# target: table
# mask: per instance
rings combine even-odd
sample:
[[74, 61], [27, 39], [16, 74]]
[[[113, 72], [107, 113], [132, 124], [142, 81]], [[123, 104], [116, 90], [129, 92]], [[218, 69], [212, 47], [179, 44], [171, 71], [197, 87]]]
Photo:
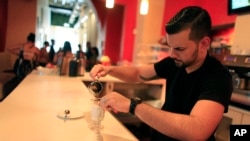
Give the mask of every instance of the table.
[[[52, 75], [40, 75], [35, 71], [31, 72], [6, 99], [0, 103], [0, 140], [3, 141], [76, 141], [92, 141], [94, 138], [94, 132], [89, 127], [89, 115], [91, 107], [91, 98], [94, 98], [88, 91], [86, 87], [78, 77], [72, 77]], [[138, 139], [122, 124], [114, 117], [109, 112], [105, 112], [105, 117], [102, 123], [104, 127], [101, 132], [104, 141], [138, 141]], [[83, 113], [84, 117], [82, 118], [65, 120], [58, 117], [58, 113], [64, 112], [68, 108], [72, 113], [79, 114]]]

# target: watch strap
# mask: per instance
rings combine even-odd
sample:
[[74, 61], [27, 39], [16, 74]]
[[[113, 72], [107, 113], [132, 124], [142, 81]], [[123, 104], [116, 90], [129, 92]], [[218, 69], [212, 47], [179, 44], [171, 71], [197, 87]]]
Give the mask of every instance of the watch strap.
[[129, 108], [129, 112], [134, 115], [135, 113], [134, 114], [136, 106], [141, 103], [141, 99], [137, 97], [135, 98], [131, 98], [130, 107]]

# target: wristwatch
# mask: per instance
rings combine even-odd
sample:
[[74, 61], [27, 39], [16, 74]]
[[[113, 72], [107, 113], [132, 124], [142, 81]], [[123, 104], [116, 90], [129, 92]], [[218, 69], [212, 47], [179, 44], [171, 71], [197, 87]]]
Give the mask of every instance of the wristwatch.
[[141, 98], [137, 97], [133, 98], [131, 98], [131, 104], [130, 102], [129, 112], [134, 115], [135, 113], [134, 114], [136, 106], [141, 103], [142, 103], [142, 102]]

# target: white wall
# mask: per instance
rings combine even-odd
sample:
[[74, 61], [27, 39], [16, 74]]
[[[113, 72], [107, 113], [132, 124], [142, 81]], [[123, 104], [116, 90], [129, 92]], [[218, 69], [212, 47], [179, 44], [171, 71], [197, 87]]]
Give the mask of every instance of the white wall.
[[49, 3], [48, 0], [38, 0], [37, 3], [37, 16], [36, 33], [36, 44], [39, 48], [43, 46], [43, 42], [45, 41], [49, 41], [50, 43], [50, 34], [51, 12], [49, 7]]
[[231, 49], [231, 53], [233, 54], [250, 55], [250, 14], [246, 14], [242, 15], [239, 15], [237, 16], [234, 29], [233, 42]]

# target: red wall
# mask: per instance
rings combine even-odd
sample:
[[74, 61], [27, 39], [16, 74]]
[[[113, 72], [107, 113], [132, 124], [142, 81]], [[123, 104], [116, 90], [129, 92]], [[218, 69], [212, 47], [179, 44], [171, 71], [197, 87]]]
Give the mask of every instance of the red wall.
[[105, 47], [104, 54], [109, 56], [112, 64], [116, 64], [116, 63], [119, 59], [120, 55], [121, 45], [122, 32], [123, 20], [124, 6], [120, 5], [115, 5], [115, 8], [111, 9], [110, 8], [107, 12], [105, 25], [106, 31], [106, 37], [104, 43]]
[[7, 0], [2, 0], [0, 4], [0, 52], [4, 51], [5, 49], [5, 44], [7, 24], [7, 9], [8, 3], [7, 5]]
[[92, 2], [95, 8], [96, 8], [98, 19], [100, 20], [102, 27], [104, 26], [106, 15], [107, 11], [106, 13], [107, 7], [106, 9], [104, 1], [96, 0], [92, 0]]
[[115, 0], [115, 5], [113, 9], [107, 9], [105, 6], [105, 1], [103, 0], [92, 0], [93, 4], [95, 7], [102, 25], [102, 28], [104, 28], [106, 32], [104, 44], [104, 54], [109, 56], [111, 59], [111, 63], [115, 64], [120, 60], [125, 60], [132, 61], [133, 54], [134, 36], [133, 31], [136, 25], [137, 0]]
[[[123, 37], [122, 40], [123, 40], [122, 53], [121, 60], [126, 60], [132, 62], [133, 56], [133, 52], [134, 44], [135, 34], [134, 36], [133, 32], [136, 27], [136, 23], [137, 5], [137, 0], [124, 0], [122, 1], [126, 1], [124, 17]], [[118, 0], [121, 1], [123, 0]]]
[[[11, 47], [14, 45], [22, 43], [26, 41], [26, 39], [27, 35], [31, 32], [34, 32], [35, 34], [36, 28], [36, 24], [37, 16], [36, 11], [37, 13], [37, 1], [35, 0], [8, 0], [7, 13], [8, 13], [7, 18], [6, 40], [5, 44], [6, 48]], [[39, 36], [37, 35], [36, 35], [37, 37]]]

